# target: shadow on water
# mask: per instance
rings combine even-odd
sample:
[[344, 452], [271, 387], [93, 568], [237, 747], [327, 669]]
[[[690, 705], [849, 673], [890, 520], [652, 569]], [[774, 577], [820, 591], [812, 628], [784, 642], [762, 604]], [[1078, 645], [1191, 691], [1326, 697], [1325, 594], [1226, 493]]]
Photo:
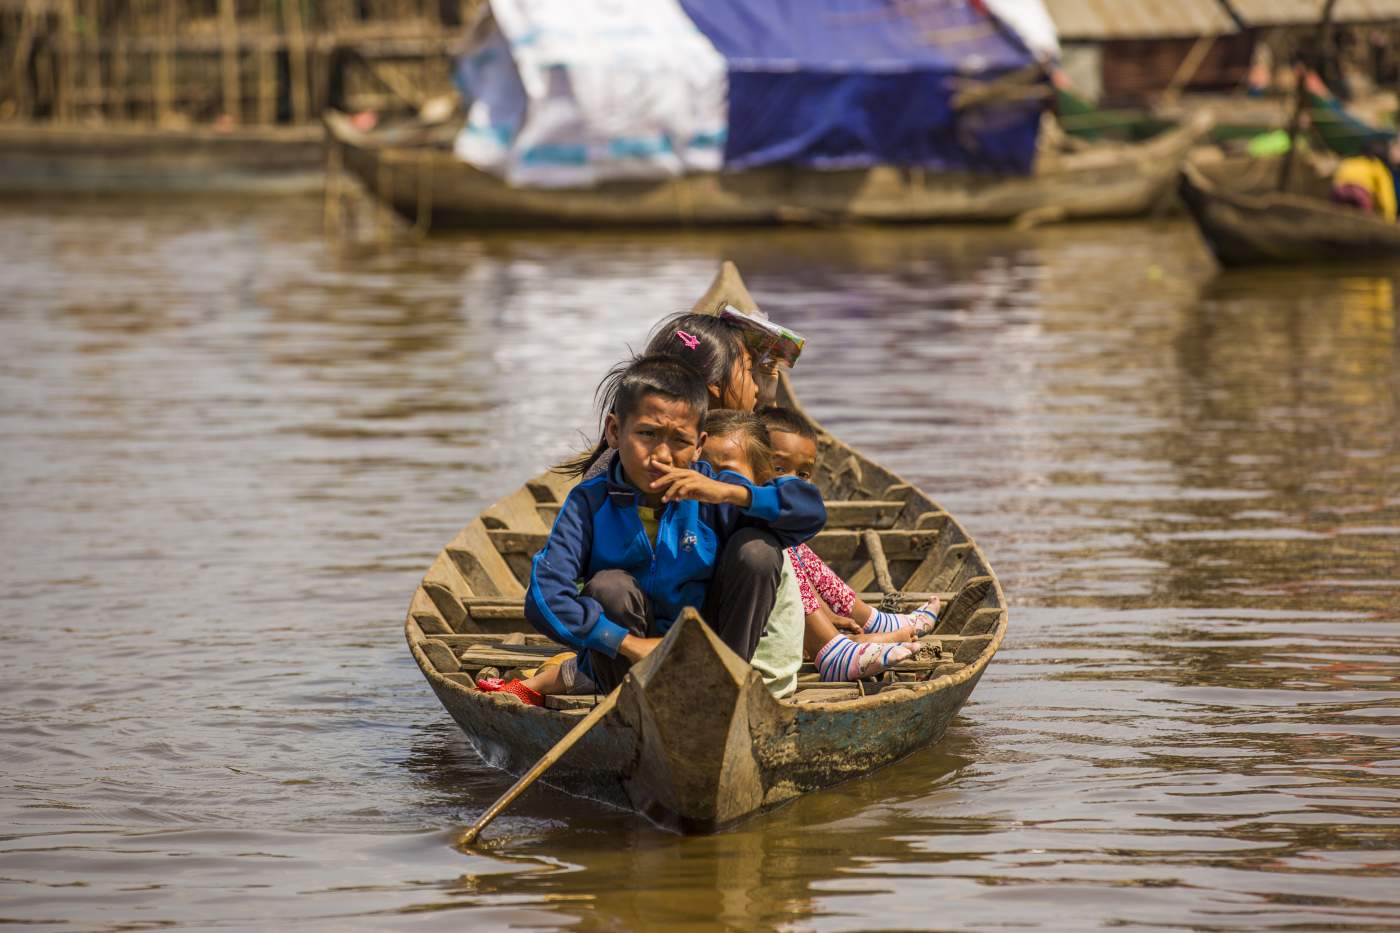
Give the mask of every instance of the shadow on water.
[[[550, 906], [558, 923], [581, 922], [611, 928], [645, 918], [649, 924], [686, 927], [719, 924], [744, 927], [774, 927], [818, 917], [825, 909], [813, 902], [812, 890], [858, 877], [872, 866], [898, 864], [916, 856], [915, 840], [949, 831], [951, 821], [940, 809], [956, 800], [957, 774], [974, 764], [979, 752], [975, 740], [960, 732], [941, 744], [881, 770], [875, 779], [853, 781], [795, 801], [723, 834], [684, 838], [657, 829], [629, 813], [567, 797], [537, 785], [489, 828], [481, 844], [468, 851], [547, 870], [471, 875], [441, 885], [441, 908], [483, 905], [502, 895]], [[504, 773], [483, 772], [476, 756], [457, 738], [424, 729], [403, 766], [412, 772], [419, 792], [439, 806], [457, 806], [461, 825], [469, 823], [511, 781]], [[888, 880], [859, 885], [861, 897], [896, 892]], [[957, 833], [977, 834], [978, 821], [956, 820]], [[495, 775], [494, 788], [483, 779]]]

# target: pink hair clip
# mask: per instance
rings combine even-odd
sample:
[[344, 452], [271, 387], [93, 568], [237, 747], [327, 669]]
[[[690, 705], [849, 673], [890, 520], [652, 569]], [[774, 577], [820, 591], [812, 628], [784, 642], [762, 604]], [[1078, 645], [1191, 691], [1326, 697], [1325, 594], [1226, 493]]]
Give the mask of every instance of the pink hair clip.
[[676, 335], [688, 349], [693, 350], [697, 348], [699, 342], [698, 338], [682, 330], [677, 330]]

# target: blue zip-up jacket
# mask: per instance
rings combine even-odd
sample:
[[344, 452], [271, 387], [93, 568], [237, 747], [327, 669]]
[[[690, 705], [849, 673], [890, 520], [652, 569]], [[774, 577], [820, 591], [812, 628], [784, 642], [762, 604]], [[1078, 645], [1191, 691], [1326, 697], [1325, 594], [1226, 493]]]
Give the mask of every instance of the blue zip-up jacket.
[[655, 548], [645, 531], [636, 507], [644, 501], [642, 493], [624, 478], [620, 458], [614, 458], [609, 471], [577, 485], [566, 498], [543, 549], [534, 558], [525, 604], [526, 617], [538, 631], [561, 643], [580, 650], [592, 649], [614, 658], [628, 629], [606, 617], [598, 601], [580, 595], [578, 583], [605, 569], [624, 569], [635, 577], [651, 599], [658, 631], [664, 634], [685, 606], [701, 607], [719, 555], [730, 536], [742, 527], [758, 527], [773, 533], [784, 548], [809, 540], [826, 524], [826, 509], [815, 485], [787, 475], [759, 487], [731, 470], [716, 474], [708, 462], [698, 461], [691, 467], [708, 477], [750, 488], [752, 499], [748, 509], [686, 500], [668, 502], [659, 517]]

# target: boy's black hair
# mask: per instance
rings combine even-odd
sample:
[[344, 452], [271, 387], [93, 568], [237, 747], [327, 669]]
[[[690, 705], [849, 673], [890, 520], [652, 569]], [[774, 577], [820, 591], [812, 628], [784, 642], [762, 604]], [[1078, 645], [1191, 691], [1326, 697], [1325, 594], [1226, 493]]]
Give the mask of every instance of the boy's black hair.
[[622, 371], [610, 411], [622, 422], [636, 412], [643, 398], [652, 395], [658, 395], [669, 400], [682, 402], [695, 412], [698, 430], [703, 424], [707, 415], [709, 397], [707, 385], [700, 373], [680, 360], [665, 356], [653, 354], [636, 358]]
[[[698, 421], [703, 424], [708, 408], [709, 396], [707, 384], [702, 375], [679, 359], [664, 355], [653, 354], [637, 357], [613, 367], [598, 386], [594, 396], [601, 408], [599, 421], [605, 421], [608, 414], [615, 414], [621, 422], [634, 413], [642, 398], [650, 393], [685, 402], [696, 412]], [[556, 466], [554, 470], [564, 475], [582, 477], [608, 448], [606, 440], [601, 437], [594, 448]]]
[[[661, 355], [679, 360], [698, 372], [706, 386], [717, 385], [721, 399], [733, 375], [736, 362], [742, 360], [745, 349], [738, 328], [723, 321], [716, 315], [691, 312], [679, 312], [665, 319], [654, 329], [642, 354], [633, 360]], [[595, 401], [598, 406], [600, 427], [607, 414], [614, 411], [622, 380], [632, 362], [624, 362], [612, 368], [595, 390]], [[557, 466], [555, 471], [572, 476], [583, 476], [608, 449], [606, 442], [600, 437], [593, 449]]]
[[741, 435], [748, 460], [756, 482], [765, 483], [773, 473], [773, 449], [768, 430], [763, 421], [753, 413], [730, 409], [717, 409], [709, 412], [705, 418], [704, 429], [709, 438], [722, 437], [737, 433]]
[[815, 442], [818, 436], [816, 431], [807, 420], [796, 412], [783, 406], [774, 405], [762, 408], [756, 413], [759, 419], [763, 422], [770, 432], [784, 432], [797, 434], [802, 437]]

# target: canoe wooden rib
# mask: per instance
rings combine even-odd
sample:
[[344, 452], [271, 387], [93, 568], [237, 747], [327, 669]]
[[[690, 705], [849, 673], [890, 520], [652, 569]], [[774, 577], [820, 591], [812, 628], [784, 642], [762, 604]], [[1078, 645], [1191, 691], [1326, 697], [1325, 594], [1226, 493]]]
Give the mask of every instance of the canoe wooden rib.
[[[807, 666], [795, 697], [774, 700], [752, 668], [722, 644], [692, 610], [674, 625], [658, 649], [629, 673], [616, 707], [542, 779], [560, 790], [642, 813], [660, 825], [683, 832], [712, 832], [798, 796], [874, 770], [939, 740], [975, 686], [1007, 631], [1007, 606], [1001, 586], [980, 549], [956, 520], [923, 493], [838, 440], [822, 432], [816, 481], [827, 498], [832, 520], [811, 544], [859, 591], [870, 591], [884, 572], [871, 562], [871, 537], [876, 536], [893, 583], [902, 589], [890, 601], [908, 607], [937, 592], [945, 603], [936, 632], [926, 638], [942, 657], [903, 664], [898, 670], [862, 683], [821, 684]], [[551, 521], [573, 481], [545, 472], [481, 513], [438, 555], [413, 597], [404, 629], [413, 656], [441, 702], [488, 762], [516, 775], [526, 770], [582, 717], [598, 697], [551, 697], [547, 707], [529, 707], [506, 695], [477, 691], [474, 676], [484, 667], [528, 669], [563, 649], [531, 631], [523, 616], [523, 594], [533, 553], [544, 542]], [[723, 300], [749, 310], [755, 306], [728, 262], [698, 307], [715, 311]], [[786, 382], [780, 398], [796, 407]], [[871, 592], [865, 599], [878, 604], [883, 593]]]
[[1362, 260], [1400, 255], [1400, 227], [1316, 197], [1292, 193], [1252, 192], [1231, 188], [1211, 180], [1207, 174], [1188, 162], [1181, 169], [1179, 193], [1211, 251], [1224, 266], [1236, 266], [1332, 260]]
[[443, 139], [393, 142], [355, 130], [343, 114], [331, 112], [324, 117], [330, 146], [338, 147], [341, 164], [375, 197], [423, 230], [493, 227], [647, 225], [685, 226], [791, 223], [1004, 221], [1039, 212], [1057, 219], [1131, 216], [1146, 213], [1169, 191], [1185, 155], [1207, 124], [1197, 121], [1141, 143], [1102, 143], [1071, 153], [1043, 152], [1035, 172], [1028, 176], [930, 172], [887, 167], [848, 171], [812, 171], [778, 167], [735, 173], [699, 174], [656, 182], [609, 183], [593, 189], [518, 189], [455, 158]]

